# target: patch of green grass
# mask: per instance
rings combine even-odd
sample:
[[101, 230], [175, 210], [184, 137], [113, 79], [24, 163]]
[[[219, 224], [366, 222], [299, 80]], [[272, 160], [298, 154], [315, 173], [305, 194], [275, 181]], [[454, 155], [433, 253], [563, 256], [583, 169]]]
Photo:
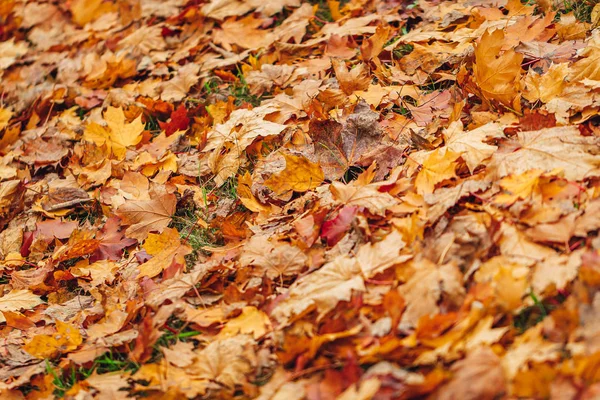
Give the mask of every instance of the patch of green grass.
[[531, 289], [529, 295], [534, 304], [521, 310], [522, 311], [513, 318], [513, 325], [520, 335], [528, 329], [536, 325], [544, 319], [553, 310], [563, 303], [567, 296], [560, 294], [551, 298], [546, 299], [542, 301], [538, 298]]
[[230, 86], [231, 94], [236, 99], [234, 104], [238, 107], [245, 103], [248, 103], [255, 107], [259, 106], [265, 96], [257, 96], [251, 93], [248, 85], [242, 73], [238, 69], [238, 80], [234, 84]]
[[120, 371], [136, 372], [140, 367], [140, 365], [131, 360], [124, 354], [109, 351], [101, 356], [94, 360], [92, 367], [90, 367], [90, 375], [95, 369], [98, 374]]
[[325, 25], [325, 23], [334, 22], [331, 12], [326, 0], [310, 0], [309, 3], [313, 5], [317, 5], [318, 8], [315, 14], [315, 22], [317, 26], [321, 27]]
[[76, 111], [76, 115], [82, 120], [86, 117], [85, 116], [88, 112], [89, 111], [83, 108], [79, 107]]
[[161, 132], [161, 129], [158, 120], [155, 116], [149, 114], [145, 114], [145, 117], [146, 121], [144, 129], [154, 134], [157, 134]]
[[561, 5], [558, 8], [558, 15], [572, 12], [578, 21], [591, 23], [591, 14], [594, 6], [600, 3], [600, 0], [563, 0]]
[[410, 54], [414, 49], [414, 46], [411, 44], [402, 44], [394, 49], [392, 52], [393, 56], [395, 59], [399, 59], [406, 55]]
[[234, 177], [230, 177], [225, 181], [223, 185], [216, 189], [215, 194], [219, 197], [226, 197], [234, 200], [238, 198], [237, 191], [238, 180]]
[[161, 347], [170, 347], [178, 342], [187, 342], [191, 340], [196, 336], [200, 335], [201, 332], [191, 328], [188, 322], [183, 321], [176, 317], [171, 317], [167, 322], [163, 330], [164, 334], [158, 339], [154, 345], [154, 351], [151, 360], [157, 360], [162, 356]]
[[439, 82], [435, 82], [431, 76], [429, 76], [429, 82], [426, 84], [420, 86], [420, 89], [426, 94], [432, 93], [434, 92], [443, 91], [450, 88], [451, 87], [455, 84], [455, 82], [450, 80], [446, 80]]
[[77, 221], [80, 226], [84, 225], [86, 222], [93, 226], [97, 222], [99, 218], [102, 218], [102, 211], [100, 203], [96, 199], [86, 203], [82, 203], [74, 212], [67, 215], [66, 220]]
[[413, 2], [406, 7], [406, 9], [410, 9], [408, 10], [415, 8], [419, 5], [419, 0], [414, 0]]
[[192, 248], [192, 253], [186, 256], [186, 263], [190, 268], [195, 264], [201, 254], [209, 254], [204, 248], [213, 246], [217, 243], [217, 239], [215, 229], [205, 228], [197, 223], [201, 217], [200, 212], [192, 208], [181, 208], [176, 211], [171, 223], [171, 227], [175, 228], [179, 231], [181, 239]]
[[81, 368], [77, 370], [72, 366], [70, 373], [66, 374], [61, 371], [56, 371], [47, 359], [45, 361], [46, 373], [54, 377], [52, 382], [55, 388], [53, 392], [54, 395], [60, 398], [64, 397], [66, 392], [71, 388], [72, 388], [75, 383], [88, 377], [93, 373], [93, 370], [89, 370]]
[[53, 377], [53, 384], [55, 388], [53, 394], [60, 398], [64, 397], [66, 392], [74, 386], [78, 382], [86, 379], [95, 372], [99, 374], [114, 372], [136, 372], [140, 367], [140, 365], [128, 359], [126, 355], [110, 351], [95, 359], [90, 367], [78, 367], [72, 366], [69, 371], [56, 370], [47, 359], [45, 361], [46, 373]]
[[210, 78], [203, 84], [202, 89], [204, 93], [204, 94], [208, 95], [216, 93], [219, 91], [220, 78], [219, 78], [215, 76]]

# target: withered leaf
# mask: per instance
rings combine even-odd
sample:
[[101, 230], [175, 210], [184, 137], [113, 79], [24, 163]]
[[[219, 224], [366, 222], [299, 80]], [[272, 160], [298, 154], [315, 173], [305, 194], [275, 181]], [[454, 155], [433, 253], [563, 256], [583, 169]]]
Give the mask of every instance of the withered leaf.
[[177, 202], [175, 195], [171, 194], [164, 194], [155, 197], [151, 200], [135, 200], [129, 201], [124, 204], [117, 210], [116, 214], [121, 218], [123, 225], [129, 226], [125, 232], [125, 236], [141, 241], [145, 239], [151, 231], [161, 232], [171, 222], [171, 217], [174, 213]]

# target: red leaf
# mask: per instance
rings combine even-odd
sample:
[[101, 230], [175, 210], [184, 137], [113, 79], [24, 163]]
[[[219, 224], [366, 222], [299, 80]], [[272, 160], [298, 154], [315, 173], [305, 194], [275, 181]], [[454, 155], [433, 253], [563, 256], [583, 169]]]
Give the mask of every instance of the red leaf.
[[175, 111], [171, 113], [171, 117], [169, 122], [159, 122], [161, 129], [165, 130], [166, 136], [170, 136], [178, 130], [182, 130], [183, 131], [188, 129], [190, 122], [190, 120], [187, 115], [187, 110], [182, 103]]
[[134, 239], [128, 238], [124, 238], [124, 234], [120, 232], [119, 227], [120, 219], [116, 217], [111, 217], [106, 222], [104, 226], [95, 238], [100, 241], [99, 248], [95, 251], [91, 257], [91, 261], [104, 260], [106, 259], [115, 261], [120, 259], [124, 248], [132, 245], [138, 242]]
[[24, 232], [22, 245], [20, 251], [21, 256], [26, 257], [28, 257], [30, 253], [30, 247], [33, 241], [35, 232]]
[[354, 206], [344, 206], [335, 218], [325, 221], [321, 231], [321, 237], [326, 239], [329, 246], [335, 245], [345, 234], [348, 231], [353, 220], [358, 211], [358, 207]]

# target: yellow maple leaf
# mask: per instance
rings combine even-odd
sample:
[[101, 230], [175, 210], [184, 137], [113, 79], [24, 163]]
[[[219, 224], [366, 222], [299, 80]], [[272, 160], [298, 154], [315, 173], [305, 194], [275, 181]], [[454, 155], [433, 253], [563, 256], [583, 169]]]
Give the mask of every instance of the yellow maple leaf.
[[142, 133], [144, 129], [144, 125], [141, 120], [141, 115], [130, 123], [125, 123], [125, 116], [121, 108], [109, 107], [104, 114], [104, 118], [111, 131], [110, 134], [110, 138], [112, 142], [112, 152], [120, 159], [124, 158], [127, 147], [136, 145], [142, 140]]
[[250, 174], [247, 170], [244, 175], [238, 175], [238, 184], [237, 191], [238, 197], [245, 207], [254, 212], [267, 212], [271, 211], [271, 206], [264, 205], [258, 201], [251, 191], [252, 179]]
[[600, 80], [600, 65], [598, 61], [600, 60], [600, 36], [596, 30], [587, 43], [587, 45], [579, 54], [582, 58], [571, 65], [571, 73], [568, 77], [569, 81], [572, 82], [580, 81], [584, 79]]
[[524, 92], [524, 96], [528, 101], [533, 102], [540, 100], [544, 103], [548, 103], [555, 98], [560, 97], [566, 85], [566, 79], [570, 72], [568, 63], [552, 64], [549, 69], [544, 74], [539, 74], [530, 69], [524, 80], [526, 87], [526, 91]]
[[79, 25], [82, 26], [96, 19], [103, 14], [111, 11], [113, 7], [111, 3], [100, 0], [75, 0], [71, 2], [70, 9], [74, 22]]
[[0, 130], [4, 129], [8, 124], [8, 123], [13, 115], [13, 113], [10, 109], [6, 108], [0, 108]]
[[154, 257], [140, 266], [140, 277], [147, 276], [151, 278], [161, 273], [164, 269], [168, 267], [174, 262], [178, 264], [185, 264], [184, 256], [191, 253], [192, 249], [188, 246], [181, 243], [179, 232], [173, 228], [165, 228], [161, 234], [156, 234], [150, 233], [143, 247], [147, 253]]
[[220, 338], [224, 338], [241, 334], [251, 334], [256, 339], [258, 339], [271, 330], [271, 323], [267, 315], [263, 312], [252, 306], [248, 306], [243, 309], [241, 314], [235, 318], [227, 322], [217, 337]]
[[289, 193], [290, 191], [303, 192], [316, 188], [324, 181], [324, 175], [319, 165], [311, 162], [303, 156], [299, 156], [283, 153], [286, 162], [286, 166], [284, 170], [272, 176], [265, 181], [265, 185], [274, 191], [277, 195], [283, 195]]
[[137, 145], [141, 141], [144, 125], [141, 120], [141, 115], [130, 123], [126, 123], [124, 113], [121, 108], [109, 107], [104, 113], [104, 119], [107, 124], [107, 128], [92, 122], [86, 128], [83, 139], [92, 142], [98, 146], [106, 145], [109, 150], [120, 160], [124, 159], [128, 147]]
[[53, 335], [36, 335], [24, 346], [24, 350], [37, 358], [43, 359], [52, 357], [58, 354], [59, 352], [64, 353], [75, 350], [83, 341], [82, 336], [78, 329], [73, 325], [57, 320], [56, 322], [57, 332]]
[[422, 167], [417, 176], [415, 182], [416, 191], [420, 194], [432, 193], [436, 184], [448, 179], [455, 177], [455, 161], [459, 158], [460, 154], [450, 151], [441, 149], [437, 149], [430, 154], [427, 159], [423, 162]]
[[499, 181], [500, 186], [508, 193], [502, 193], [495, 197], [494, 202], [495, 204], [510, 205], [519, 199], [525, 199], [530, 197], [534, 192], [538, 186], [540, 177], [543, 173], [543, 171], [538, 169], [533, 169], [518, 175], [512, 175], [504, 178]]
[[523, 55], [515, 52], [513, 49], [502, 51], [505, 38], [505, 33], [499, 29], [492, 32], [486, 31], [475, 51], [474, 77], [484, 98], [488, 100], [496, 100], [507, 106], [512, 107], [518, 110], [520, 106], [519, 96], [521, 87], [520, 76], [521, 78], [521, 64], [523, 59]]

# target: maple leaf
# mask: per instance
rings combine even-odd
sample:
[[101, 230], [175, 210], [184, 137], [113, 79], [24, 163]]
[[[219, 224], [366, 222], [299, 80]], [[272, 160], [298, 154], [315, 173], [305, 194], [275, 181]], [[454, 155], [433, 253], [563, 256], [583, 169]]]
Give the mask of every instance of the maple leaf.
[[129, 386], [126, 375], [112, 373], [100, 374], [95, 370], [90, 376], [86, 378], [83, 382], [98, 391], [97, 396], [100, 397], [109, 398], [117, 400], [123, 400], [127, 398], [126, 392], [120, 390]]
[[287, 126], [264, 120], [267, 115], [277, 111], [274, 106], [262, 106], [249, 110], [240, 109], [232, 112], [227, 122], [218, 125], [208, 133], [206, 146], [203, 151], [211, 153], [208, 158], [210, 168], [216, 174], [215, 179], [216, 186], [221, 186], [226, 179], [234, 175], [241, 165], [241, 160], [244, 156], [244, 151], [257, 137], [266, 137], [280, 134]]
[[367, 72], [366, 65], [362, 63], [355, 67], [349, 70], [343, 61], [332, 59], [332, 64], [338, 81], [341, 88], [345, 94], [350, 95], [358, 90], [367, 90], [371, 81], [371, 79]]
[[162, 86], [161, 99], [165, 101], [179, 101], [184, 98], [192, 86], [196, 84], [199, 79], [198, 74], [200, 70], [200, 66], [193, 63], [188, 63], [179, 69], [176, 74], [171, 80], [164, 82]]
[[579, 81], [583, 79], [600, 80], [600, 69], [598, 63], [600, 59], [600, 35], [595, 31], [580, 54], [583, 58], [574, 63], [571, 68], [572, 73], [568, 76], [570, 81]]
[[271, 189], [279, 196], [284, 195], [292, 191], [299, 192], [304, 192], [316, 188], [322, 183], [324, 176], [322, 171], [319, 165], [311, 162], [304, 157], [283, 152], [283, 156], [285, 160], [285, 169], [271, 176], [265, 181], [265, 185]]
[[213, 35], [213, 40], [217, 43], [222, 45], [227, 50], [232, 51], [232, 44], [244, 49], [256, 49], [262, 47], [266, 47], [276, 40], [276, 38], [273, 33], [258, 29], [263, 23], [263, 20], [255, 18], [253, 15], [249, 15], [239, 20], [228, 20], [221, 24], [222, 29], [216, 30]]
[[13, 37], [0, 43], [0, 70], [6, 69], [16, 62], [17, 59], [27, 53], [29, 48], [26, 42], [21, 41], [15, 44], [15, 38]]
[[171, 113], [170, 121], [166, 123], [159, 121], [161, 129], [165, 130], [166, 136], [170, 136], [178, 130], [183, 131], [187, 130], [189, 126], [190, 120], [187, 115], [187, 110], [182, 103], [175, 111]]
[[107, 4], [102, 2], [102, 0], [74, 0], [70, 6], [70, 10], [72, 14], [74, 22], [81, 26], [83, 26], [87, 23], [97, 18], [104, 12], [110, 10]]
[[118, 271], [119, 267], [116, 263], [108, 260], [100, 260], [88, 265], [79, 263], [69, 270], [74, 277], [82, 278], [85, 280], [89, 279], [91, 287], [95, 287], [105, 283], [112, 283], [115, 279], [115, 273]]
[[336, 306], [339, 301], [349, 301], [353, 292], [360, 292], [365, 290], [364, 280], [376, 274], [397, 263], [406, 261], [407, 257], [399, 257], [398, 252], [405, 246], [398, 232], [392, 231], [384, 240], [373, 245], [369, 244], [362, 246], [359, 250], [356, 258], [341, 256], [326, 264], [318, 270], [297, 280], [289, 289], [287, 297], [273, 309], [272, 316], [281, 323], [286, 323], [291, 319], [302, 315], [312, 308], [316, 308], [321, 316]]
[[95, 238], [99, 241], [98, 248], [89, 259], [93, 262], [99, 260], [111, 260], [115, 261], [120, 259], [124, 248], [135, 244], [137, 241], [131, 238], [125, 238], [123, 233], [120, 230], [120, 222], [119, 218], [111, 217], [106, 222], [102, 229], [98, 233]]
[[553, 64], [545, 74], [537, 74], [530, 69], [524, 80], [526, 87], [526, 89], [522, 96], [532, 103], [538, 100], [547, 103], [556, 98], [560, 97], [566, 85], [566, 79], [569, 74], [570, 70], [567, 63], [562, 63], [558, 64]]
[[116, 214], [121, 218], [123, 225], [129, 226], [125, 232], [125, 236], [141, 241], [145, 239], [151, 231], [163, 232], [161, 231], [167, 227], [171, 220], [171, 216], [174, 214], [177, 202], [176, 196], [172, 194], [164, 194], [155, 197], [150, 200], [132, 200], [127, 202], [118, 208]]
[[477, 192], [487, 189], [489, 185], [488, 182], [476, 180], [467, 180], [460, 183], [453, 187], [436, 189], [432, 194], [425, 194], [424, 199], [430, 206], [427, 212], [427, 217], [430, 222], [434, 222], [439, 218], [450, 208], [463, 198]]
[[327, 179], [334, 180], [341, 178], [351, 165], [363, 165], [369, 160], [376, 159], [386, 148], [385, 142], [382, 138], [383, 134], [378, 122], [379, 114], [372, 111], [366, 102], [360, 101], [356, 106], [353, 113], [341, 124], [335, 121], [311, 121], [311, 136], [314, 142], [314, 152], [320, 163]]
[[511, 49], [501, 52], [505, 38], [504, 31], [497, 29], [492, 32], [486, 31], [483, 35], [475, 51], [474, 76], [483, 95], [488, 100], [497, 100], [505, 105], [516, 109], [520, 109], [519, 101], [521, 68], [523, 56]]
[[69, 352], [75, 350], [83, 341], [82, 335], [76, 327], [70, 324], [57, 320], [56, 323], [57, 332], [53, 335], [36, 335], [24, 346], [24, 350], [36, 357], [41, 359], [53, 357], [60, 352], [63, 353]]
[[457, 398], [466, 399], [488, 399], [503, 395], [507, 389], [505, 378], [501, 363], [501, 359], [489, 348], [482, 347], [468, 354], [466, 358], [454, 364], [451, 369], [453, 373], [453, 377], [451, 381], [439, 389], [437, 398], [441, 400], [449, 400]]
[[165, 228], [161, 234], [157, 234], [149, 233], [143, 247], [147, 253], [153, 256], [150, 260], [140, 265], [140, 277], [146, 276], [151, 278], [161, 273], [163, 270], [169, 268], [173, 262], [180, 265], [185, 265], [185, 261], [184, 257], [192, 251], [190, 247], [181, 243], [179, 232], [173, 228]]
[[234, 336], [241, 334], [253, 335], [254, 339], [259, 339], [272, 329], [270, 321], [267, 315], [255, 307], [249, 306], [243, 308], [241, 314], [237, 317], [228, 321], [219, 333], [218, 338], [224, 338]]
[[0, 108], [0, 131], [5, 128], [8, 124], [10, 120], [13, 115], [13, 113], [10, 109], [6, 108]]
[[324, 222], [322, 228], [320, 236], [326, 239], [329, 246], [335, 245], [348, 231], [359, 209], [357, 206], [344, 206], [339, 212], [337, 216]]
[[287, 244], [274, 241], [269, 241], [267, 237], [263, 236], [254, 236], [244, 247], [244, 251], [239, 260], [242, 266], [253, 266], [259, 270], [263, 274], [272, 279], [276, 279], [285, 276], [290, 276], [300, 273], [305, 267], [308, 260], [300, 248]]
[[415, 186], [418, 193], [423, 194], [432, 193], [436, 184], [452, 178], [456, 176], [455, 171], [456, 166], [455, 162], [461, 155], [449, 150], [437, 149], [430, 153], [423, 163], [421, 169], [418, 173], [415, 180]]
[[363, 42], [360, 48], [363, 60], [368, 61], [379, 55], [383, 49], [384, 46], [388, 40], [391, 30], [389, 26], [379, 25], [376, 31], [370, 38]]
[[84, 139], [92, 142], [99, 146], [106, 145], [119, 160], [124, 158], [128, 147], [136, 145], [141, 141], [144, 126], [141, 120], [141, 115], [130, 123], [125, 123], [125, 117], [122, 108], [108, 107], [104, 114], [104, 119], [107, 125], [108, 129], [93, 122], [88, 125], [84, 134]]
[[214, 341], [203, 349], [195, 353], [195, 357], [193, 363], [183, 369], [162, 361], [157, 364], [145, 364], [133, 375], [133, 379], [147, 381], [149, 385], [148, 389], [158, 389], [165, 386], [177, 388], [189, 398], [193, 398], [205, 393], [210, 387], [221, 387], [233, 392], [236, 386], [247, 381], [246, 375], [251, 371], [251, 337], [246, 335], [239, 335], [234, 337]]
[[5, 320], [2, 314], [3, 311], [19, 311], [25, 309], [32, 309], [38, 305], [43, 303], [39, 296], [35, 295], [29, 290], [22, 289], [20, 290], [14, 290], [0, 297], [0, 322], [3, 322]]
[[[537, 131], [519, 132], [517, 138], [503, 146], [506, 150], [495, 153], [488, 168], [492, 177], [501, 178], [511, 174], [520, 174], [532, 169], [540, 169], [544, 171], [551, 171], [555, 169], [562, 169], [567, 180], [582, 180], [587, 177], [594, 176], [600, 163], [600, 158], [597, 154], [597, 142], [596, 138], [582, 136], [576, 126], [562, 127], [548, 128]], [[569, 155], [565, 154], [565, 147], [568, 143]]]
[[345, 205], [364, 207], [374, 214], [383, 215], [388, 208], [397, 204], [399, 201], [386, 192], [379, 191], [379, 188], [384, 185], [380, 182], [367, 185], [361, 185], [351, 184], [345, 185], [340, 182], [335, 182], [330, 185], [330, 190], [338, 202]]
[[504, 136], [504, 130], [502, 126], [493, 123], [487, 124], [467, 132], [463, 131], [463, 127], [461, 122], [455, 120], [444, 132], [444, 136], [446, 140], [446, 145], [449, 150], [460, 155], [466, 163], [471, 173], [485, 160], [492, 156], [498, 147], [485, 143], [485, 141], [494, 138], [499, 138]]

